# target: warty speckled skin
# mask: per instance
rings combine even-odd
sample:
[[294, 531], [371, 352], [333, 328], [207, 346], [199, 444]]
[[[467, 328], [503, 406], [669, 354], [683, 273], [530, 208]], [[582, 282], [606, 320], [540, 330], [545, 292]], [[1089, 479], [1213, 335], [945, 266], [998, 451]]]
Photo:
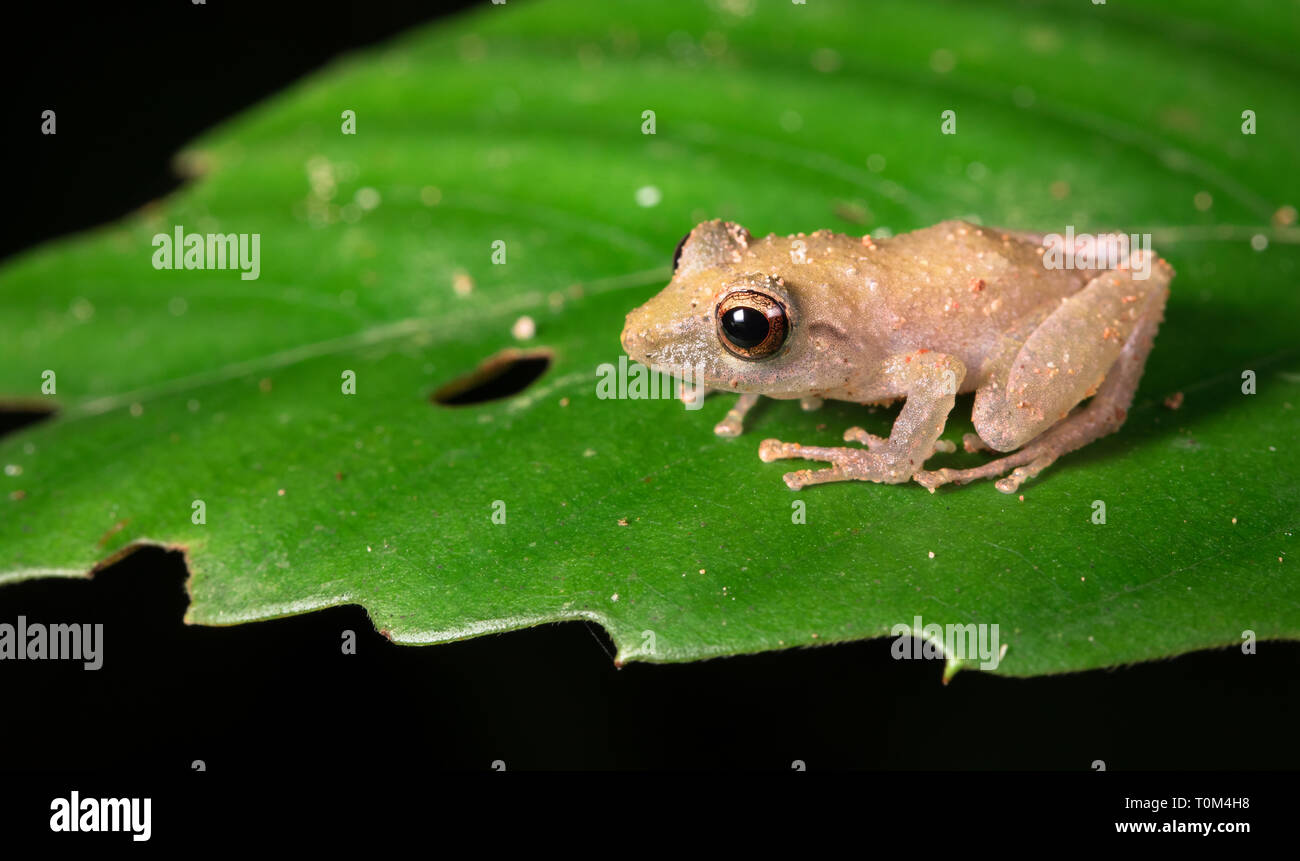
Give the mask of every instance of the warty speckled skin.
[[[868, 404], [907, 400], [887, 440], [851, 427], [844, 437], [868, 448], [812, 447], [766, 439], [759, 448], [762, 460], [795, 457], [831, 462], [832, 469], [787, 473], [789, 487], [852, 479], [897, 483], [913, 479], [930, 488], [1014, 472], [996, 485], [1010, 493], [1061, 455], [1118, 428], [1123, 422], [1161, 318], [1173, 271], [1164, 260], [1107, 270], [1046, 268], [1042, 236], [951, 221], [884, 240], [824, 232], [755, 239], [741, 226], [716, 219], [697, 226], [683, 242], [670, 285], [628, 316], [621, 340], [630, 357], [661, 371], [692, 376], [706, 388], [743, 393], [737, 406], [715, 430], [722, 435], [740, 434], [744, 414], [760, 396], [802, 400], [808, 409], [827, 398]], [[775, 352], [761, 358], [741, 358], [724, 344], [718, 305], [758, 294], [784, 309], [786, 337]], [[946, 445], [938, 440], [957, 393], [976, 391], [973, 419], [978, 435], [965, 438], [966, 449], [1016, 453], [970, 470], [923, 470], [924, 460]]]

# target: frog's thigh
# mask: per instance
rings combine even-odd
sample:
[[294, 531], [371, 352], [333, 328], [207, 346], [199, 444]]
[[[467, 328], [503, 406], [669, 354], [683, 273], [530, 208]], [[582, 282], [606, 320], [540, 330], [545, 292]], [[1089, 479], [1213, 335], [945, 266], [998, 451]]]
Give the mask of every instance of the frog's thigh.
[[996, 483], [997, 489], [1005, 493], [1014, 493], [1026, 479], [1033, 478], [1060, 457], [1118, 429], [1123, 423], [1140, 379], [1160, 321], [1160, 314], [1154, 313], [1143, 318], [1128, 339], [1119, 357], [1091, 402], [1014, 453], [975, 468], [962, 470], [944, 469], [916, 473], [915, 480], [933, 492], [939, 486], [949, 483], [965, 484], [979, 479], [995, 477], [1014, 469], [1011, 474]]
[[994, 450], [1006, 452], [1018, 448], [1067, 416], [1074, 406], [1096, 391], [1139, 323], [1152, 318], [1159, 323], [1172, 270], [1164, 262], [1151, 267], [1149, 278], [1138, 280], [1129, 269], [1104, 272], [1065, 300], [1030, 334], [1006, 372], [995, 373], [977, 392], [972, 419], [979, 436]]

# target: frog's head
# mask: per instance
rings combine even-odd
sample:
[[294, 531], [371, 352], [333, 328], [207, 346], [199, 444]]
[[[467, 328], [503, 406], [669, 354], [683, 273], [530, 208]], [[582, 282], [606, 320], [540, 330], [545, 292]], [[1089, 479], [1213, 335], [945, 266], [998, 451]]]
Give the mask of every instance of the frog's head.
[[845, 331], [832, 319], [837, 309], [825, 286], [815, 279], [794, 281], [772, 273], [786, 270], [790, 260], [788, 251], [769, 240], [754, 243], [749, 232], [737, 224], [716, 220], [700, 224], [679, 243], [674, 259], [674, 275], [667, 287], [645, 304], [628, 314], [621, 344], [631, 358], [660, 371], [686, 377], [709, 388], [790, 398], [830, 392], [844, 386], [851, 369], [835, 357], [849, 354], [840, 348]]

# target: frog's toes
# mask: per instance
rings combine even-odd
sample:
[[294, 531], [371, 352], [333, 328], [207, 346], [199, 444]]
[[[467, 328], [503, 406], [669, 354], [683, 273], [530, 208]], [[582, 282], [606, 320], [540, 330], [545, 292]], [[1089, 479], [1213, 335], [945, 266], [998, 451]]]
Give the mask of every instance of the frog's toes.
[[765, 462], [771, 462], [778, 459], [801, 458], [831, 461], [837, 463], [832, 469], [818, 470], [798, 470], [784, 474], [783, 480], [790, 489], [799, 490], [808, 485], [847, 480], [853, 477], [845, 474], [835, 460], [837, 453], [851, 451], [847, 449], [812, 447], [808, 447], [795, 443], [787, 443], [774, 439], [766, 439], [759, 446], [759, 457]]
[[1011, 494], [1016, 492], [1025, 478], [1022, 476], [1017, 476], [1014, 472], [1011, 476], [998, 480], [995, 484], [996, 489], [1005, 494]]
[[931, 455], [939, 453], [951, 454], [956, 452], [956, 444], [951, 441], [940, 439], [935, 442]]
[[1034, 449], [1025, 449], [971, 469], [956, 469], [946, 468], [930, 471], [919, 471], [912, 478], [933, 493], [937, 487], [950, 483], [962, 485], [981, 479], [994, 478], [1012, 470], [1010, 474], [995, 483], [995, 487], [1006, 495], [1016, 492], [1023, 482], [1036, 476], [1054, 461], [1055, 455], [1051, 453], [1041, 453]]
[[726, 437], [735, 437], [743, 434], [743, 425], [745, 417], [759, 399], [759, 394], [747, 393], [740, 396], [735, 404], [728, 412], [724, 419], [715, 425], [714, 431], [716, 435]]
[[795, 456], [786, 452], [794, 445], [785, 443], [779, 440], [770, 438], [762, 441], [759, 447], [759, 456], [762, 461], [766, 463], [779, 459]]
[[787, 473], [783, 475], [783, 480], [790, 489], [796, 491], [810, 485], [848, 480], [853, 477], [845, 474], [837, 468], [818, 470], [811, 470], [805, 469]]
[[1044, 455], [1036, 458], [1027, 465], [1018, 467], [1005, 477], [994, 483], [997, 490], [1007, 494], [1015, 493], [1023, 482], [1036, 476], [1048, 466], [1054, 462], [1054, 456]]
[[765, 439], [759, 446], [759, 456], [765, 463], [780, 459], [799, 458], [824, 461], [839, 464], [849, 459], [856, 454], [865, 454], [857, 450], [839, 447], [807, 446], [796, 443], [788, 443], [775, 439]]
[[730, 414], [715, 425], [714, 432], [717, 436], [728, 437], [735, 437], [743, 434], [743, 423], [741, 419], [733, 417]]
[[888, 440], [878, 436], [867, 432], [863, 429], [855, 426], [848, 429], [844, 432], [843, 439], [847, 442], [857, 442], [866, 446], [870, 449], [884, 446]]
[[795, 443], [786, 443], [769, 438], [760, 445], [759, 456], [765, 462], [787, 458], [800, 458], [831, 463], [834, 468], [816, 471], [803, 470], [785, 475], [786, 483], [794, 489], [812, 484], [849, 480], [858, 480], [887, 483], [899, 483], [907, 481], [913, 472], [911, 468], [903, 468], [899, 459], [859, 449], [843, 447], [806, 446]]
[[945, 468], [940, 470], [926, 471], [919, 471], [913, 475], [913, 480], [925, 487], [932, 493], [939, 487], [955, 480], [956, 470]]
[[677, 397], [688, 409], [692, 409], [699, 408], [695, 405], [702, 404], [706, 396], [710, 390], [698, 384], [694, 385], [683, 383], [678, 386]]
[[806, 397], [800, 399], [800, 406], [803, 411], [814, 411], [819, 409], [823, 406], [824, 402], [822, 398], [814, 396]]

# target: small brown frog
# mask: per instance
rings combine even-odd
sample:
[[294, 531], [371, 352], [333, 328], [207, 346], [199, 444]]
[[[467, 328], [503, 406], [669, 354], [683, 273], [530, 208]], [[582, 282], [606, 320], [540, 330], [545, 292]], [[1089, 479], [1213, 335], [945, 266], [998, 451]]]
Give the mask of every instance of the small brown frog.
[[[744, 416], [759, 398], [800, 399], [809, 410], [828, 398], [872, 405], [907, 399], [887, 439], [851, 427], [843, 437], [866, 448], [806, 446], [767, 438], [758, 449], [763, 462], [793, 457], [828, 462], [830, 469], [793, 471], [783, 477], [791, 489], [846, 479], [900, 484], [912, 479], [928, 488], [1004, 475], [996, 487], [1009, 494], [1061, 456], [1122, 426], [1163, 314], [1173, 269], [1148, 249], [1128, 251], [1114, 265], [1098, 266], [1088, 254], [1081, 266], [1062, 266], [1050, 244], [1058, 235], [1008, 231], [954, 220], [884, 240], [825, 232], [755, 239], [738, 224], [716, 220], [700, 224], [678, 245], [670, 285], [628, 316], [621, 340], [628, 355], [660, 372], [701, 375], [703, 387], [742, 393], [736, 405], [714, 431], [727, 437], [741, 434]], [[934, 452], [956, 450], [939, 438], [957, 394], [974, 391], [974, 433], [964, 437], [966, 451], [989, 450], [1011, 453], [972, 469], [923, 469]]]

